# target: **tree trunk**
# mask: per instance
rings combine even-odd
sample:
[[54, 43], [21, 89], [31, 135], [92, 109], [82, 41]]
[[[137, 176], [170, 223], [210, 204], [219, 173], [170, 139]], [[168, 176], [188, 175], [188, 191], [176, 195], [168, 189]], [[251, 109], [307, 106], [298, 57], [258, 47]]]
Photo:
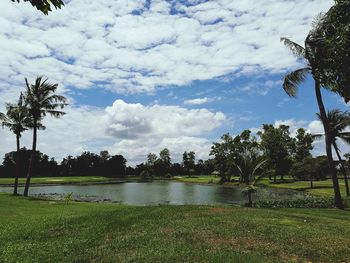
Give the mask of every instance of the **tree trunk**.
[[25, 187], [24, 192], [24, 196], [27, 197], [28, 195], [29, 190], [30, 182], [32, 176], [33, 170], [33, 166], [35, 159], [36, 151], [37, 133], [37, 122], [35, 119], [34, 121], [33, 136], [33, 140], [32, 151], [29, 163], [28, 171], [27, 174]]
[[21, 167], [20, 164], [20, 138], [19, 134], [16, 134], [17, 151], [16, 154], [16, 172], [14, 186], [14, 190], [13, 194], [16, 195], [18, 195], [18, 181], [20, 174]]
[[314, 178], [310, 177], [310, 187], [312, 190], [313, 186], [313, 179]]
[[277, 176], [278, 175], [274, 174], [274, 183], [277, 183]]
[[349, 196], [350, 196], [349, 186], [348, 182], [347, 173], [345, 168], [342, 162], [342, 159], [337, 147], [335, 143], [336, 142], [333, 142], [333, 146], [336, 152], [338, 158], [341, 165], [342, 170], [344, 175], [344, 179], [346, 191], [346, 195]]
[[252, 207], [252, 194], [249, 190], [248, 193], [248, 205], [247, 203], [248, 207]]
[[344, 209], [344, 207], [341, 196], [337, 175], [333, 160], [332, 153], [331, 142], [329, 137], [329, 133], [330, 129], [329, 125], [325, 108], [322, 100], [321, 87], [320, 83], [315, 78], [315, 91], [318, 105], [322, 122], [323, 124], [325, 135], [325, 140], [327, 157], [331, 175], [333, 183], [334, 193], [334, 198], [335, 206], [340, 209]]

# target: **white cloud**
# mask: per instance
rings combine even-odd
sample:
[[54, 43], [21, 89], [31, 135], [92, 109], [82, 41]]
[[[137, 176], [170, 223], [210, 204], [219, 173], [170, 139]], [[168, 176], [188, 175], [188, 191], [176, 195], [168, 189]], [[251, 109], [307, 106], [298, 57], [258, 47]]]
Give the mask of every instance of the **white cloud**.
[[184, 103], [186, 105], [200, 105], [214, 101], [214, 99], [213, 98], [203, 97], [205, 98], [200, 98], [185, 100]]
[[[144, 161], [148, 152], [157, 152], [166, 147], [171, 151], [173, 159], [177, 162], [185, 150], [195, 150], [200, 158], [207, 158], [212, 142], [204, 137], [222, 125], [226, 118], [222, 112], [214, 112], [204, 109], [188, 109], [177, 106], [158, 105], [146, 106], [139, 104], [129, 104], [121, 100], [117, 100], [109, 107], [105, 109], [85, 106], [75, 107], [69, 107], [65, 109], [67, 114], [60, 119], [46, 118], [44, 124], [48, 128], [44, 131], [39, 131], [38, 138], [38, 149], [51, 156], [61, 159], [69, 154], [74, 155], [86, 151], [98, 152], [105, 149], [109, 150], [114, 154], [124, 154], [130, 164], [134, 164], [139, 161]], [[15, 138], [8, 130], [1, 129], [0, 134], [1, 139], [0, 156], [15, 149]], [[23, 133], [22, 145], [31, 148], [31, 132]]]
[[162, 0], [152, 1], [148, 9], [145, 0], [124, 1], [120, 0], [106, 1], [82, 0], [71, 0], [60, 10], [56, 10], [46, 17], [32, 8], [29, 3], [14, 3], [10, 1], [1, 1], [0, 8], [2, 12], [0, 34], [0, 84], [9, 80], [14, 83], [22, 81], [23, 76], [32, 77], [43, 74], [65, 86], [72, 86], [80, 88], [101, 87], [118, 92], [150, 92], [161, 86], [182, 85], [197, 80], [206, 80], [232, 73], [241, 74], [250, 74], [259, 70], [274, 72], [296, 66], [297, 62], [279, 41], [280, 36], [287, 36], [298, 42], [303, 42], [313, 19], [319, 12], [327, 10], [334, 1], [328, 0], [311, 1], [307, 0], [290, 1], [278, 0], [264, 0], [260, 1], [246, 0], [221, 0], [205, 2], [191, 1], [191, 5], [187, 6], [182, 2], [171, 5], [169, 1]]

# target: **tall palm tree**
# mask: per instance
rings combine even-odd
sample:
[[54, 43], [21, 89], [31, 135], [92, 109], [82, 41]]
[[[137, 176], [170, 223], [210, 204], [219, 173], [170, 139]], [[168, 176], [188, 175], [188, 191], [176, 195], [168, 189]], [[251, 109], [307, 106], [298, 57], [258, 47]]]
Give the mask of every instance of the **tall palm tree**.
[[297, 57], [306, 61], [306, 66], [289, 73], [284, 77], [283, 87], [286, 93], [291, 97], [296, 97], [298, 88], [301, 83], [305, 80], [308, 74], [311, 74], [313, 78], [315, 83], [314, 87], [318, 106], [319, 108], [319, 112], [324, 129], [326, 149], [326, 152], [333, 184], [334, 192], [334, 196], [335, 206], [343, 210], [344, 206], [342, 200], [336, 171], [335, 166], [333, 161], [332, 150], [332, 144], [330, 134], [330, 126], [328, 122], [327, 116], [324, 104], [322, 99], [321, 86], [320, 82], [317, 77], [317, 67], [318, 63], [315, 48], [310, 45], [312, 41], [312, 35], [309, 35], [305, 41], [305, 48], [298, 44], [292, 41], [287, 38], [281, 38], [281, 40], [293, 53]]
[[22, 134], [27, 128], [31, 126], [32, 120], [28, 114], [28, 111], [24, 103], [23, 94], [21, 93], [17, 104], [6, 104], [6, 114], [0, 112], [0, 120], [2, 127], [6, 127], [16, 135], [16, 142], [17, 146], [16, 157], [16, 169], [14, 187], [14, 195], [18, 195], [18, 180], [20, 176], [20, 172], [21, 166], [20, 161], [20, 138]]
[[37, 139], [37, 131], [40, 127], [40, 123], [47, 114], [57, 118], [61, 117], [65, 114], [63, 111], [57, 110], [58, 108], [63, 109], [67, 105], [65, 97], [54, 93], [57, 91], [58, 84], [52, 84], [48, 82], [48, 79], [43, 80], [43, 77], [37, 77], [34, 84], [29, 84], [27, 79], [25, 79], [26, 85], [26, 89], [25, 98], [28, 109], [30, 115], [33, 120], [33, 138], [32, 151], [30, 159], [29, 164], [26, 181], [24, 192], [24, 196], [28, 196], [29, 187], [33, 171], [33, 164], [35, 157], [36, 153]]
[[[345, 131], [350, 125], [350, 114], [347, 112], [343, 112], [338, 109], [334, 109], [327, 112], [327, 117], [330, 127], [330, 133], [329, 135], [331, 143], [335, 151], [341, 166], [344, 175], [344, 179], [346, 191], [346, 196], [350, 196], [349, 186], [346, 169], [344, 166], [343, 161], [341, 157], [339, 148], [337, 143], [337, 139], [342, 139], [345, 143], [350, 144], [350, 132]], [[313, 137], [322, 137], [324, 134], [317, 134]], [[318, 118], [321, 120], [320, 114], [317, 114]]]

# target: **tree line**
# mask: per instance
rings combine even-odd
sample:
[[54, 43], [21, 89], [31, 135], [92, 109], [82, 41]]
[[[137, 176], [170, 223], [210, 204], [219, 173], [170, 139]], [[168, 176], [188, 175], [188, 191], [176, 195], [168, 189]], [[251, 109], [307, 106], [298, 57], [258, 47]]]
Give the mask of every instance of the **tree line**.
[[[121, 155], [110, 155], [108, 151], [102, 151], [98, 154], [88, 152], [84, 152], [74, 157], [70, 155], [66, 157], [59, 163], [54, 159], [43, 153], [36, 151], [36, 157], [33, 163], [33, 176], [42, 177], [73, 176], [101, 176], [118, 178], [122, 178], [126, 176], [128, 167], [126, 166], [127, 160]], [[0, 177], [15, 177], [17, 168], [16, 164], [17, 154], [16, 150], [5, 154], [2, 166], [0, 166]], [[28, 172], [28, 168], [31, 154], [31, 150], [27, 150], [24, 146], [19, 152], [20, 158], [22, 161], [19, 168], [20, 172], [18, 177], [24, 177]]]

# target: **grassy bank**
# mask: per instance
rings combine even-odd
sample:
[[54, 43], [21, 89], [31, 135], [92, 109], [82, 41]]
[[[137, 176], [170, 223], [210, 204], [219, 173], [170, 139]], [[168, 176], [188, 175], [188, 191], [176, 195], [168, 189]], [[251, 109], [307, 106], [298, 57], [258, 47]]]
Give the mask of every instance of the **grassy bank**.
[[[70, 176], [68, 177], [34, 177], [31, 179], [31, 183], [34, 184], [57, 184], [82, 183], [105, 182], [107, 182], [113, 180], [113, 179], [105, 177], [97, 176]], [[12, 178], [0, 178], [0, 185], [5, 185], [12, 184], [14, 183], [14, 179]], [[25, 184], [25, 178], [20, 178], [19, 181], [20, 184]]]
[[169, 262], [304, 262], [308, 261], [321, 262], [350, 261], [350, 248], [348, 244], [348, 238], [350, 234], [350, 211], [311, 209], [283, 209], [275, 210], [242, 208], [223, 206], [173, 206], [139, 207], [91, 203], [72, 203], [65, 207], [62, 203], [26, 199], [0, 194], [0, 262]]
[[[333, 184], [331, 178], [323, 181], [314, 181], [312, 190], [310, 187], [310, 181], [299, 181], [293, 182], [292, 179], [287, 177], [286, 180], [282, 181], [278, 180], [278, 182], [274, 183], [267, 178], [263, 178], [259, 180], [258, 185], [262, 185], [268, 187], [281, 188], [297, 190], [301, 191], [305, 191], [311, 194], [321, 196], [325, 196], [329, 197], [334, 196]], [[221, 178], [212, 176], [195, 176], [191, 177], [185, 176], [180, 177], [176, 177], [173, 179], [183, 182], [192, 183], [211, 184], [209, 183], [218, 184]], [[341, 190], [342, 196], [346, 197], [345, 196], [346, 192], [345, 191], [345, 185], [344, 180], [340, 178], [339, 183]], [[239, 183], [225, 183], [224, 185], [228, 186], [232, 185], [236, 185]], [[238, 177], [233, 177], [233, 178], [238, 180]]]
[[[259, 183], [269, 187], [284, 188], [298, 190], [306, 191], [307, 192], [314, 195], [325, 196], [334, 196], [333, 184], [331, 179], [329, 179], [322, 181], [314, 181], [313, 183], [313, 187], [311, 190], [310, 186], [310, 182], [308, 181], [284, 182], [272, 183], [274, 182], [267, 179], [269, 178], [264, 178], [259, 181]], [[345, 184], [343, 179], [339, 179], [339, 183], [341, 191], [342, 196], [345, 197], [346, 192], [345, 191]]]

